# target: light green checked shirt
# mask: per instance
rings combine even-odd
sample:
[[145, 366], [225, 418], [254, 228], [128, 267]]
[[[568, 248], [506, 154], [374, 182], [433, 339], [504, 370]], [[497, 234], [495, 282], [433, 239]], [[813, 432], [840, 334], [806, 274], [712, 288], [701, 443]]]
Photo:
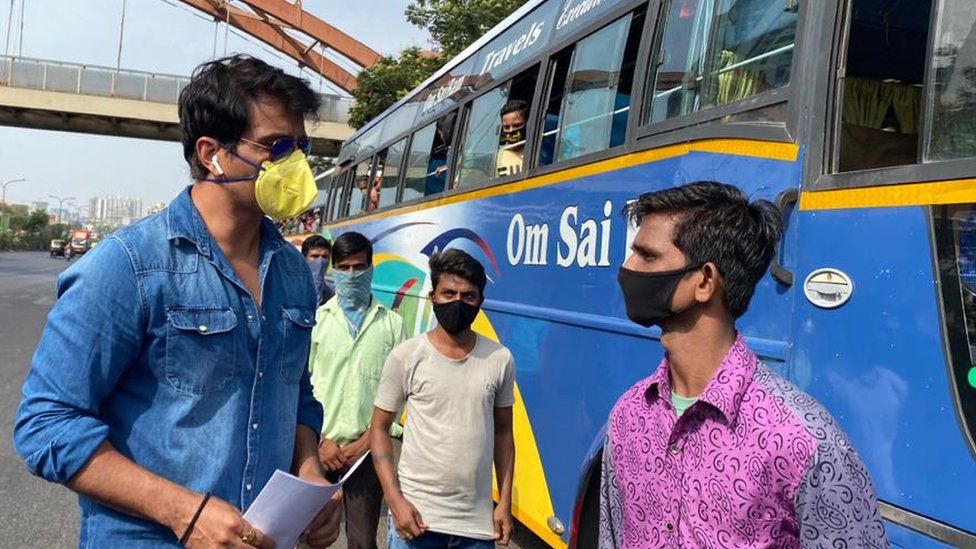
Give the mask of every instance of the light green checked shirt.
[[[373, 299], [355, 339], [350, 336], [347, 322], [336, 297], [317, 309], [317, 322], [312, 332], [309, 365], [315, 397], [325, 409], [322, 436], [340, 445], [344, 445], [354, 441], [366, 430], [371, 421], [373, 406], [384, 364], [389, 352], [403, 340], [403, 322], [400, 316]], [[399, 426], [395, 424], [393, 435], [399, 434]]]

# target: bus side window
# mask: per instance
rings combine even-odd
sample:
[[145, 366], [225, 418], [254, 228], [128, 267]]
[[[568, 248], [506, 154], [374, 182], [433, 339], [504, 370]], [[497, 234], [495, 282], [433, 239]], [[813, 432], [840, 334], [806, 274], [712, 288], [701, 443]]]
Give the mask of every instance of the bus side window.
[[388, 152], [388, 148], [376, 153], [374, 169], [369, 182], [364, 198], [366, 206], [366, 211], [372, 211], [378, 209], [380, 201], [382, 182], [386, 172], [386, 165]]
[[379, 154], [383, 161], [383, 166], [381, 176], [381, 183], [378, 191], [378, 207], [382, 208], [396, 203], [397, 193], [399, 181], [400, 169], [406, 147], [406, 137], [393, 144], [386, 150]]
[[833, 171], [844, 172], [917, 163], [918, 159], [921, 94], [925, 75], [925, 60], [932, 0], [911, 0], [893, 5], [882, 18], [875, 1], [853, 0], [851, 4], [849, 37], [844, 67], [834, 92], [837, 96], [834, 133], [835, 148]]
[[452, 112], [420, 129], [413, 134], [407, 159], [404, 187], [401, 201], [405, 201], [439, 193], [444, 190], [452, 158], [451, 143], [456, 112]]
[[337, 174], [334, 180], [332, 191], [334, 193], [331, 199], [330, 212], [330, 220], [336, 220], [342, 217], [345, 197], [344, 192], [351, 170], [347, 169]]
[[356, 167], [352, 189], [348, 193], [348, 215], [352, 216], [362, 211], [364, 207], [367, 194], [370, 187], [370, 168], [372, 163], [371, 159], [359, 163]]
[[796, 9], [784, 9], [784, 0], [755, 0], [748, 2], [733, 0], [670, 0], [664, 10], [663, 31], [651, 56], [651, 94], [647, 101], [646, 123], [655, 123], [736, 101], [788, 85], [792, 63], [797, 21]]
[[573, 158], [624, 144], [634, 70], [642, 30], [643, 14], [642, 10], [626, 16], [592, 34], [556, 56], [550, 78], [549, 99], [543, 126], [543, 136], [539, 159], [540, 166]]
[[475, 99], [468, 108], [462, 143], [462, 153], [453, 183], [453, 188], [474, 186], [498, 177], [515, 175], [521, 172], [524, 166], [524, 149], [527, 141], [530, 116], [530, 106], [535, 87], [538, 69], [534, 67]]

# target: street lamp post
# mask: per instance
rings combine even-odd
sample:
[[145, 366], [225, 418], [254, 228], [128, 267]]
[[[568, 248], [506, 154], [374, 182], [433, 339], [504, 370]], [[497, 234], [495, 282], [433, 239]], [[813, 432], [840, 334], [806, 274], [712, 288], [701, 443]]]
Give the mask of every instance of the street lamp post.
[[6, 202], [5, 195], [7, 186], [13, 183], [25, 181], [24, 177], [3, 182], [0, 186], [2, 189], [2, 199], [0, 199], [0, 202], [3, 206], [4, 210], [6, 210]]
[[58, 222], [59, 224], [63, 222], [63, 203], [68, 202], [75, 200], [75, 197], [61, 197], [54, 195], [47, 195], [51, 198], [59, 202], [58, 213]]

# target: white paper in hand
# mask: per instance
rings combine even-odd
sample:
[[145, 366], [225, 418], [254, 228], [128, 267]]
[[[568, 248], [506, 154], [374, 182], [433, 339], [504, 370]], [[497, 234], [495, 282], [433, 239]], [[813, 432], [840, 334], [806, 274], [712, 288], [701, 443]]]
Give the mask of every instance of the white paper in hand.
[[247, 522], [275, 541], [276, 549], [291, 549], [296, 545], [301, 534], [313, 519], [363, 461], [369, 452], [362, 456], [336, 484], [326, 485], [312, 483], [277, 469], [271, 478], [245, 513], [244, 518]]

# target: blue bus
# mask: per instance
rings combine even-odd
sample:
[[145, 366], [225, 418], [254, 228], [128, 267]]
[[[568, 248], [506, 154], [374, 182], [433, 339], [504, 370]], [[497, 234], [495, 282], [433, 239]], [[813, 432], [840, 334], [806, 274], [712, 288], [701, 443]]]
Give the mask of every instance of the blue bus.
[[323, 231], [335, 235], [355, 229], [375, 242], [375, 295], [403, 316], [411, 336], [432, 323], [427, 260], [433, 251], [460, 246], [483, 262], [491, 278], [476, 329], [513, 350], [517, 368], [515, 517], [551, 547], [593, 547], [597, 525], [600, 456], [607, 414], [622, 391], [654, 371], [662, 355], [658, 331], [630, 324], [614, 277], [635, 232], [619, 212], [641, 193], [696, 180], [720, 180], [778, 204], [786, 231], [775, 261], [738, 326], [750, 344], [772, 368], [821, 401], [841, 423], [871, 472], [894, 547], [976, 547], [976, 31], [976, 3], [962, 0], [531, 0], [400, 101], [354, 134], [341, 148], [338, 171], [326, 181]]

